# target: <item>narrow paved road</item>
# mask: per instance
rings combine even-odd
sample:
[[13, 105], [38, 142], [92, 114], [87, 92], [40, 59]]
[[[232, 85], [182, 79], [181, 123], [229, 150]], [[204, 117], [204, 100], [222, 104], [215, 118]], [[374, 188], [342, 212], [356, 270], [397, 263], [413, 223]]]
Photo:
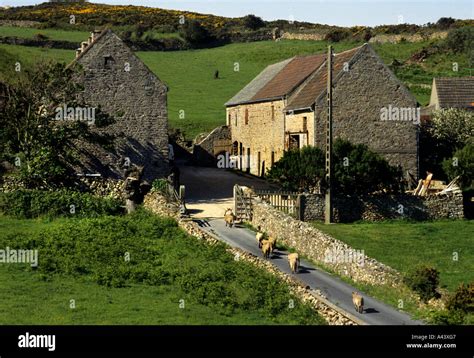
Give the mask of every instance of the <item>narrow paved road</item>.
[[269, 189], [273, 187], [264, 180], [227, 170], [210, 167], [203, 167], [180, 165], [180, 184], [185, 185], [186, 191], [186, 206], [190, 214], [195, 218], [211, 218], [222, 217], [226, 209], [233, 206], [233, 188], [235, 184], [243, 186], [250, 186], [256, 189]]
[[[306, 261], [302, 259], [300, 271], [297, 276], [301, 281], [312, 289], [319, 289], [330, 302], [353, 314], [368, 324], [373, 325], [420, 325], [424, 322], [414, 320], [406, 313], [400, 312], [384, 303], [364, 295], [364, 310], [363, 314], [357, 313], [353, 307], [351, 293], [356, 290], [355, 288], [336, 277], [318, 269]], [[249, 229], [242, 227], [226, 228], [223, 219], [201, 220], [197, 219], [196, 220], [202, 228], [215, 234], [232, 247], [236, 247], [261, 257], [261, 252], [257, 245], [255, 238], [255, 234]], [[271, 261], [275, 265], [282, 271], [286, 273], [291, 274], [287, 260], [287, 252], [280, 251], [276, 251]]]

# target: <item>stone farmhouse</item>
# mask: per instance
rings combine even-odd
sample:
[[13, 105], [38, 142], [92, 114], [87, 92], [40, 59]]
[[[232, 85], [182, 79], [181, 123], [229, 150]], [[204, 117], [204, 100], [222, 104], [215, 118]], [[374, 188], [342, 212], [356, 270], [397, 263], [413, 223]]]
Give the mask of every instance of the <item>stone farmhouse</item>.
[[[327, 111], [326, 89], [327, 83], [326, 53], [307, 56], [298, 56], [270, 65], [230, 100], [226, 104], [227, 125], [231, 130], [232, 153], [239, 156], [239, 168], [261, 177], [290, 148], [300, 148], [307, 145], [324, 148]], [[365, 45], [335, 54], [333, 62], [333, 131], [335, 138], [340, 137], [355, 143], [365, 144], [388, 160], [391, 165], [401, 166], [405, 174], [418, 177], [418, 152], [419, 110], [417, 101], [382, 61], [369, 45]]]
[[115, 123], [106, 128], [107, 132], [115, 136], [114, 150], [106, 151], [96, 146], [83, 145], [84, 156], [82, 174], [99, 174], [104, 177], [115, 178], [123, 178], [126, 167], [135, 166], [143, 167], [143, 179], [151, 182], [154, 178], [169, 175], [168, 151], [167, 87], [131, 50], [120, 38], [109, 29], [100, 32], [95, 31], [76, 53], [76, 59], [68, 66], [80, 66], [81, 80], [84, 90], [80, 95], [81, 99], [86, 105], [96, 108], [114, 117]]

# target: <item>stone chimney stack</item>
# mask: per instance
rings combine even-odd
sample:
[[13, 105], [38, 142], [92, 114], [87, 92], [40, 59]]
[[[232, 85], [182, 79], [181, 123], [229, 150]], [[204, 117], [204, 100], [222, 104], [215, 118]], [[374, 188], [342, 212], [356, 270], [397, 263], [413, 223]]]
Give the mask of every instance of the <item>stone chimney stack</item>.
[[98, 37], [101, 32], [102, 31], [97, 30], [93, 30], [95, 31], [91, 32], [92, 41], [93, 41]]
[[89, 46], [92, 44], [101, 32], [101, 31], [96, 30], [92, 32], [91, 32], [89, 37], [87, 41], [81, 42], [81, 47], [76, 50], [76, 58]]

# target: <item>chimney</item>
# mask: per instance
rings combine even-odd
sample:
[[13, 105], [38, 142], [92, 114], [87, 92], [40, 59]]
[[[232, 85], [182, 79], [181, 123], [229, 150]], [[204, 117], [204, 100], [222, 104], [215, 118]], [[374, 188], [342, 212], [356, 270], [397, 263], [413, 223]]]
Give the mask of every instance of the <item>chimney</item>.
[[77, 48], [79, 49], [76, 49], [76, 58], [78, 58], [82, 51], [81, 48]]
[[93, 30], [95, 31], [91, 32], [92, 41], [93, 41], [98, 37], [101, 32], [100, 30]]
[[88, 42], [82, 42], [81, 45], [81, 51], [83, 51], [87, 48], [88, 44]]
[[89, 46], [93, 41], [93, 38], [92, 33], [91, 36], [90, 35], [87, 42]]

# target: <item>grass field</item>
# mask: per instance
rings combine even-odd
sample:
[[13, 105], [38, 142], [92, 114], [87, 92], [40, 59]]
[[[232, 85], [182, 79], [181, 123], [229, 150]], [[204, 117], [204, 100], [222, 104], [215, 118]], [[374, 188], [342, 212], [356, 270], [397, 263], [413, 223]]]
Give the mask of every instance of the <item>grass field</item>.
[[71, 31], [55, 29], [41, 29], [22, 27], [4, 26], [0, 26], [0, 36], [5, 36], [24, 38], [34, 38], [37, 34], [41, 34], [46, 36], [52, 40], [75, 42], [79, 43], [82, 41], [86, 41], [90, 34], [89, 32], [85, 31]]
[[[140, 284], [133, 284], [129, 287], [117, 288], [107, 288], [81, 278], [72, 279], [58, 276], [43, 281], [39, 276], [14, 267], [0, 265], [0, 284], [3, 291], [0, 308], [0, 324], [69, 325], [73, 324], [112, 325], [124, 324], [129, 325], [166, 325], [249, 324], [255, 325], [276, 323], [256, 312], [238, 312], [230, 316], [216, 312], [213, 308], [185, 301], [184, 309], [179, 308], [179, 302], [185, 295], [172, 287], [164, 286], [159, 287]], [[71, 300], [74, 300], [75, 308], [71, 308]]]
[[[154, 73], [167, 84], [170, 90], [168, 97], [169, 120], [172, 127], [183, 129], [189, 139], [202, 132], [207, 132], [219, 125], [225, 124], [225, 103], [268, 65], [293, 56], [325, 52], [328, 43], [324, 41], [309, 41], [285, 40], [280, 42], [267, 41], [248, 43], [238, 43], [210, 49], [169, 52], [138, 52], [137, 54]], [[467, 55], [450, 55], [440, 54], [429, 58], [421, 64], [407, 64], [395, 70], [397, 75], [409, 88], [422, 105], [428, 104], [432, 78], [438, 76], [456, 76], [469, 75]], [[20, 47], [22, 46], [0, 45], [8, 54], [0, 55], [7, 58], [11, 63], [11, 57], [27, 65], [44, 58], [67, 62], [74, 58], [74, 51]], [[397, 44], [374, 44], [374, 48], [386, 64], [391, 64], [394, 59], [402, 62], [410, 58], [412, 54], [427, 46], [428, 42], [409, 43], [408, 42]], [[333, 43], [336, 53], [363, 44], [350, 42]], [[61, 38], [67, 35], [68, 31], [50, 30], [51, 38]], [[452, 72], [453, 61], [459, 64], [459, 72]], [[214, 80], [214, 73], [218, 69], [221, 79]], [[13, 35], [15, 31], [6, 29]], [[178, 36], [175, 34], [168, 34], [165, 36]], [[82, 36], [79, 32], [73, 36]], [[20, 33], [28, 30], [19, 29]], [[5, 62], [0, 69], [4, 70]]]
[[[0, 216], [0, 248], [38, 249], [39, 266], [36, 270], [26, 264], [0, 263], [0, 283], [2, 290], [0, 309], [0, 324], [205, 324], [325, 324], [323, 320], [311, 309], [290, 295], [286, 286], [269, 274], [243, 262], [238, 262], [219, 245], [211, 247], [185, 234], [170, 220], [160, 219], [141, 211], [132, 217], [104, 217], [88, 219], [21, 220]], [[288, 308], [289, 299], [294, 299], [295, 308]], [[123, 261], [124, 253], [130, 254], [130, 261]]]
[[[418, 265], [425, 264], [433, 266], [440, 271], [440, 286], [452, 291], [462, 282], [467, 283], [474, 281], [474, 223], [470, 221], [441, 221], [416, 223], [404, 222], [362, 223], [325, 225], [321, 223], [313, 223], [317, 228], [348, 244], [356, 249], [363, 249], [366, 255], [386, 264], [404, 273], [409, 271]], [[453, 260], [455, 252], [458, 256], [458, 261]]]

